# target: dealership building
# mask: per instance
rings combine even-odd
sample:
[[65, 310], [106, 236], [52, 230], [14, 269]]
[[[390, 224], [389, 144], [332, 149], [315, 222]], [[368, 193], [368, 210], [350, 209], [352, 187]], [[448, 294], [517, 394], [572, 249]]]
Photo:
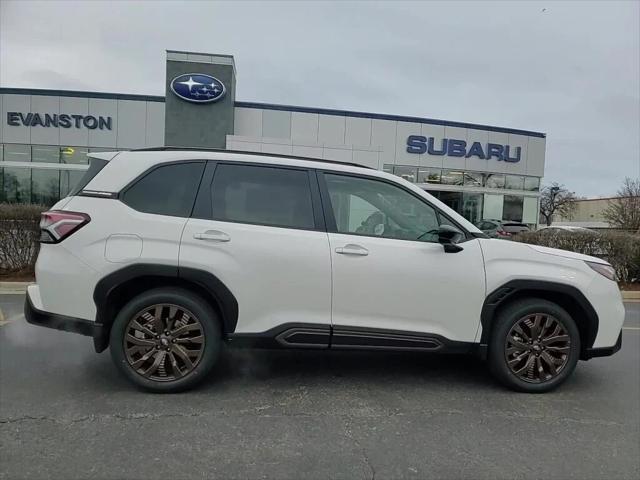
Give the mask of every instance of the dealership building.
[[87, 153], [161, 146], [212, 148], [281, 154], [351, 162], [390, 172], [417, 184], [474, 222], [484, 219], [498, 219], [537, 224], [540, 181], [544, 174], [545, 152], [545, 133], [443, 120], [309, 107], [247, 102], [236, 99], [236, 70], [233, 56], [173, 51], [167, 51], [166, 62], [165, 96], [130, 95], [113, 93], [9, 88], [0, 88], [0, 107], [2, 114], [0, 129], [0, 201], [51, 205], [66, 194], [87, 168]]

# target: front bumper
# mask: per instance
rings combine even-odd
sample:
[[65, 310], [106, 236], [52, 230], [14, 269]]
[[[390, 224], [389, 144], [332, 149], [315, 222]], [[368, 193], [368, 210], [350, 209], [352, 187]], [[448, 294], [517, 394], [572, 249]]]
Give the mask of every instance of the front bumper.
[[589, 348], [587, 349], [581, 359], [586, 360], [593, 358], [599, 357], [610, 356], [614, 354], [620, 350], [622, 345], [622, 331], [620, 331], [618, 338], [614, 346], [609, 347]]
[[98, 338], [102, 338], [103, 330], [102, 325], [92, 321], [55, 314], [39, 310], [35, 308], [31, 300], [29, 293], [27, 293], [25, 301], [24, 312], [25, 317], [28, 323], [35, 325], [79, 334], [93, 337], [94, 341]]

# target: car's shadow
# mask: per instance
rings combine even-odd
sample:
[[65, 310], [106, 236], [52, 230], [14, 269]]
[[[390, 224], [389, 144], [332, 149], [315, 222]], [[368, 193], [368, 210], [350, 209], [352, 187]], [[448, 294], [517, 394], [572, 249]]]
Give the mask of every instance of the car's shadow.
[[[193, 391], [212, 393], [265, 387], [282, 390], [300, 387], [353, 389], [372, 388], [376, 390], [397, 389], [468, 392], [509, 392], [490, 375], [487, 363], [472, 355], [452, 355], [435, 353], [366, 351], [233, 349], [224, 347], [216, 365], [205, 381]], [[74, 336], [61, 332], [40, 329], [24, 324], [16, 324], [2, 330], [0, 358], [2, 362], [3, 382], [19, 387], [25, 382], [49, 385], [61, 392], [80, 388], [96, 392], [136, 391], [131, 384], [124, 379], [113, 365], [108, 350], [96, 356], [86, 338]], [[581, 389], [602, 381], [596, 372], [587, 372], [585, 368], [578, 368], [562, 389]]]
[[323, 384], [339, 382], [354, 382], [361, 385], [368, 384], [418, 384], [430, 383], [434, 385], [445, 383], [458, 382], [462, 385], [495, 385], [483, 361], [471, 355], [451, 355], [417, 352], [345, 351], [313, 350], [245, 350], [227, 348], [223, 350], [218, 363], [209, 378], [202, 385], [202, 389], [215, 388], [219, 383], [232, 384], [237, 381], [245, 384], [255, 382], [267, 382], [277, 385], [302, 383], [309, 384]]

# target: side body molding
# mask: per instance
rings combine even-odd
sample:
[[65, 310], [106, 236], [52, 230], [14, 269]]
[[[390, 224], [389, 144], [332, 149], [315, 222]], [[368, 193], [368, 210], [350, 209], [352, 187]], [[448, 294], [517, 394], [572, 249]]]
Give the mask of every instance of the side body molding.
[[94, 344], [96, 351], [102, 352], [108, 345], [111, 326], [120, 308], [139, 291], [143, 291], [158, 286], [175, 286], [193, 290], [204, 297], [216, 307], [221, 315], [223, 324], [224, 334], [234, 333], [237, 324], [238, 316], [238, 302], [233, 294], [220, 279], [211, 273], [197, 269], [166, 265], [144, 264], [133, 264], [116, 271], [102, 278], [95, 287], [93, 297], [97, 309], [96, 323], [102, 326], [100, 335], [94, 337]]

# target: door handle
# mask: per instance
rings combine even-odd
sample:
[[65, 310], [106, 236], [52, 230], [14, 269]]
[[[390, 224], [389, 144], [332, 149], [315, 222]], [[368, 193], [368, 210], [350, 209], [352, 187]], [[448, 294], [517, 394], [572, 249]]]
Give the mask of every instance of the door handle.
[[229, 235], [223, 232], [215, 230], [208, 230], [201, 233], [195, 233], [193, 236], [194, 239], [209, 241], [216, 242], [229, 242], [231, 239]]
[[336, 253], [340, 254], [349, 255], [362, 256], [366, 256], [370, 253], [367, 249], [359, 245], [353, 244], [348, 244], [343, 247], [339, 247], [335, 249]]

